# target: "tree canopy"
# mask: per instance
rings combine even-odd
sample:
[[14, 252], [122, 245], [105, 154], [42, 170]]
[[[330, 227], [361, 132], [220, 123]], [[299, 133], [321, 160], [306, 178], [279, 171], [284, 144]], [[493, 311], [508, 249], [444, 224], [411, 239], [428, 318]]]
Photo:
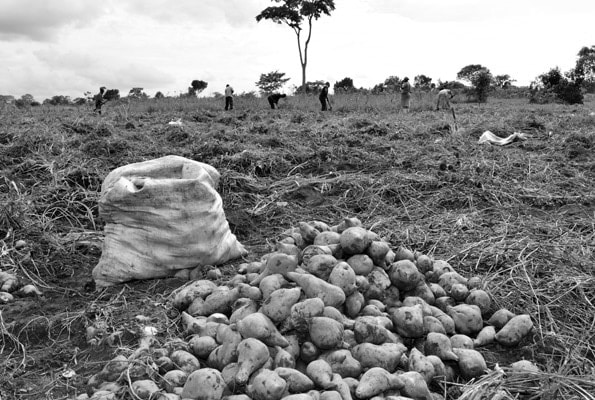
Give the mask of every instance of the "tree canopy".
[[484, 69], [488, 69], [483, 66], [479, 64], [471, 64], [462, 68], [457, 74], [457, 79], [466, 81], [470, 83], [471, 83], [472, 76], [476, 73]]
[[[308, 49], [311, 38], [313, 20], [317, 20], [323, 15], [330, 15], [335, 8], [334, 0], [272, 0], [276, 3], [280, 3], [281, 5], [267, 7], [256, 17], [257, 23], [264, 19], [273, 21], [278, 24], [285, 24], [291, 28], [296, 35], [302, 73], [302, 86], [306, 85], [306, 69], [308, 61]], [[306, 41], [302, 44], [302, 26], [305, 20], [307, 23]]]
[[432, 81], [432, 78], [429, 77], [423, 74], [421, 74], [414, 77], [414, 87], [417, 88], [426, 90], [429, 89]]
[[346, 92], [353, 92], [357, 90], [354, 86], [352, 78], [346, 77], [339, 81], [335, 82], [335, 83], [333, 87], [335, 92], [341, 91]]
[[280, 89], [291, 78], [285, 78], [285, 73], [276, 70], [265, 74], [261, 74], [259, 80], [255, 84], [260, 90], [261, 94], [269, 94], [274, 92]]
[[197, 95], [205, 89], [208, 85], [208, 83], [204, 81], [200, 80], [192, 80], [191, 85], [188, 89], [188, 95], [191, 96], [195, 96]]

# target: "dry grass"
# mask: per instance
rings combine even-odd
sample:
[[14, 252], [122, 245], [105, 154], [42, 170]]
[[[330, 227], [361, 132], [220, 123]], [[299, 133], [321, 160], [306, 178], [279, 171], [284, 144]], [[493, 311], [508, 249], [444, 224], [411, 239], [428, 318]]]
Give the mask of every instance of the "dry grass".
[[[458, 130], [448, 112], [432, 112], [432, 98], [419, 97], [409, 114], [398, 113], [398, 100], [390, 96], [347, 96], [334, 98], [334, 112], [320, 114], [316, 98], [290, 98], [272, 113], [263, 99], [237, 99], [234, 112], [224, 113], [220, 103], [205, 99], [106, 105], [106, 114], [100, 118], [81, 108], [14, 110], [0, 116], [0, 207], [1, 267], [44, 289], [44, 300], [21, 300], [0, 310], [1, 354], [9, 361], [0, 367], [0, 393], [20, 398], [62, 398], [83, 391], [86, 379], [116, 353], [129, 353], [136, 344], [142, 328], [135, 315], [148, 315], [164, 343], [178, 336], [175, 319], [169, 318], [164, 298], [178, 282], [140, 282], [96, 293], [86, 284], [100, 253], [102, 223], [97, 211], [97, 199], [102, 179], [113, 167], [173, 153], [215, 165], [222, 173], [220, 191], [230, 226], [255, 258], [270, 250], [278, 234], [301, 221], [318, 220], [334, 223], [347, 216], [356, 216], [395, 246], [402, 245], [449, 261], [465, 276], [479, 275], [498, 307], [531, 314], [537, 327], [533, 335], [515, 349], [492, 346], [481, 350], [493, 371], [477, 382], [452, 384], [443, 388], [449, 398], [496, 398], [499, 389], [505, 398], [592, 399], [595, 376], [595, 178], [593, 101], [582, 107], [529, 105], [523, 100], [495, 101], [485, 105], [457, 103]], [[488, 129], [500, 136], [522, 130], [531, 139], [504, 147], [476, 144], [479, 134]], [[523, 357], [535, 361], [543, 371], [538, 377], [511, 377], [506, 365]], [[86, 328], [97, 325], [104, 328], [93, 346], [87, 341]], [[18, 238], [29, 242], [28, 252], [13, 249]], [[60, 374], [71, 368], [78, 377], [68, 380]], [[169, 120], [183, 118], [183, 127], [168, 126]], [[228, 274], [233, 272], [233, 264], [224, 267]], [[39, 389], [21, 391], [28, 385]]]

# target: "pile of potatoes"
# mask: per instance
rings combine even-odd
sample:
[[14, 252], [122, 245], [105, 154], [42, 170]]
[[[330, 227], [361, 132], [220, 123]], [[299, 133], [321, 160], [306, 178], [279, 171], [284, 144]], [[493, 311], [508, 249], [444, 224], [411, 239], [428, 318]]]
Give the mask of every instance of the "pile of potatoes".
[[[119, 356], [109, 362], [100, 373], [90, 378], [91, 398], [107, 398], [128, 386], [136, 398], [148, 399], [243, 400], [348, 400], [355, 399], [420, 400], [443, 399], [440, 383], [480, 378], [488, 369], [478, 348], [496, 342], [504, 346], [516, 346], [533, 328], [529, 315], [515, 315], [506, 309], [494, 310], [489, 294], [481, 288], [481, 280], [476, 277], [468, 279], [457, 273], [449, 263], [401, 247], [395, 249], [355, 218], [347, 218], [333, 227], [319, 221], [304, 222], [282, 234], [273, 251], [258, 261], [239, 265], [237, 274], [221, 286], [208, 279], [192, 281], [170, 295], [171, 306], [180, 311], [185, 337], [160, 345], [152, 334], [147, 334], [136, 351], [129, 357]], [[527, 370], [535, 367], [527, 363]]]

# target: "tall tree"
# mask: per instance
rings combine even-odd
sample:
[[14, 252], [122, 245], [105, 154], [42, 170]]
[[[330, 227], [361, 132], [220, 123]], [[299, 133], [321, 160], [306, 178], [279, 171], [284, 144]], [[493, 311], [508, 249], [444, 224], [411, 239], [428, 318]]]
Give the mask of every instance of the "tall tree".
[[335, 82], [334, 86], [333, 86], [336, 93], [340, 91], [347, 92], [353, 92], [357, 90], [354, 86], [352, 78], [347, 77], [337, 82]]
[[200, 80], [192, 80], [191, 85], [188, 89], [188, 95], [191, 96], [195, 96], [204, 90], [208, 85], [208, 83], [204, 81]]
[[587, 88], [590, 86], [595, 86], [595, 44], [589, 48], [585, 46], [581, 49], [577, 55], [578, 57], [574, 70], [573, 74], [577, 82], [584, 84]]
[[471, 83], [471, 79], [474, 74], [482, 70], [486, 69], [488, 69], [479, 64], [471, 64], [462, 68], [457, 74], [457, 79], [467, 81]]
[[433, 79], [423, 74], [421, 74], [414, 77], [414, 87], [421, 89], [428, 90], [430, 87], [432, 80]]
[[285, 73], [277, 71], [273, 71], [268, 73], [260, 75], [259, 81], [255, 83], [260, 90], [261, 94], [269, 94], [278, 90], [288, 81], [291, 79], [289, 78], [285, 78]]
[[[276, 3], [280, 3], [282, 5], [267, 7], [256, 17], [257, 23], [263, 19], [270, 20], [278, 24], [285, 24], [291, 28], [296, 35], [299, 54], [302, 71], [302, 88], [306, 83], [306, 69], [308, 61], [308, 49], [311, 38], [313, 21], [318, 19], [324, 14], [329, 16], [335, 8], [334, 0], [272, 0]], [[302, 33], [304, 21], [307, 21], [307, 33], [305, 41], [302, 44]]]
[[504, 74], [500, 75], [496, 75], [494, 78], [494, 82], [496, 86], [503, 88], [510, 86], [512, 83], [516, 81], [517, 80], [512, 79], [509, 74]]

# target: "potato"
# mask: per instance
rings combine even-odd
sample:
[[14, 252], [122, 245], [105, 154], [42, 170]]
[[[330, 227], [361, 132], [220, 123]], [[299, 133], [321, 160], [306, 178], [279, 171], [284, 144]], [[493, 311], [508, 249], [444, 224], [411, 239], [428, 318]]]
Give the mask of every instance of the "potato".
[[453, 352], [451, 343], [449, 337], [444, 334], [434, 332], [430, 332], [427, 336], [426, 340], [424, 344], [424, 351], [426, 355], [434, 355], [438, 356], [441, 360], [446, 361], [458, 361], [458, 356]]
[[197, 357], [202, 359], [206, 359], [209, 355], [218, 345], [217, 341], [213, 337], [209, 336], [202, 336], [204, 337], [197, 336], [193, 336], [189, 341], [189, 346], [193, 354]]
[[319, 231], [311, 225], [305, 222], [299, 222], [298, 224], [301, 236], [307, 244], [312, 244], [315, 239], [320, 233], [320, 231]]
[[488, 314], [491, 308], [491, 300], [489, 294], [483, 290], [479, 289], [472, 289], [469, 293], [465, 300], [466, 304], [475, 305], [479, 307], [481, 311], [482, 315]]
[[275, 374], [276, 373], [287, 382], [287, 388], [290, 393], [301, 393], [306, 392], [315, 388], [314, 382], [305, 374], [292, 368], [279, 367], [274, 370]]
[[263, 368], [255, 373], [250, 379], [250, 383], [246, 386], [246, 393], [254, 400], [280, 400], [285, 392], [288, 383], [275, 372], [271, 370]]
[[304, 270], [315, 276], [324, 280], [328, 280], [332, 270], [338, 262], [334, 256], [327, 254], [321, 254], [319, 255], [315, 255], [310, 258], [307, 263], [305, 262], [302, 266]]
[[258, 285], [263, 299], [268, 298], [272, 292], [288, 285], [288, 281], [280, 274], [273, 274], [267, 276], [262, 279]]
[[150, 399], [154, 393], [156, 393], [160, 390], [156, 383], [150, 380], [138, 380], [133, 382], [132, 381], [131, 390], [138, 398], [143, 399]]
[[435, 298], [443, 297], [447, 296], [447, 293], [446, 292], [439, 284], [435, 283], [430, 283], [429, 286], [433, 293]]
[[214, 291], [218, 287], [215, 283], [209, 280], [197, 280], [189, 283], [173, 291], [169, 298], [173, 307], [177, 308], [179, 310], [186, 310], [195, 298], [199, 297], [204, 298]]
[[221, 374], [218, 370], [210, 368], [202, 368], [191, 373], [188, 377], [183, 387], [182, 398], [185, 398], [199, 400], [219, 400], [222, 398], [225, 387], [225, 382]]
[[308, 364], [306, 370], [306, 374], [319, 388], [326, 389], [330, 389], [334, 387], [334, 384], [332, 383], [333, 373], [330, 364], [325, 361], [326, 360], [318, 359], [313, 361]]
[[435, 332], [439, 333], [446, 334], [446, 329], [445, 331], [444, 327], [441, 322], [437, 318], [430, 315], [428, 315], [423, 317], [424, 331], [426, 333]]
[[408, 364], [408, 371], [415, 371], [421, 374], [425, 378], [426, 383], [430, 383], [434, 377], [435, 373], [434, 365], [432, 363], [422, 352], [413, 347], [409, 353]]
[[302, 264], [307, 264], [310, 262], [311, 258], [317, 255], [333, 255], [332, 249], [327, 245], [309, 245], [302, 250], [301, 256]]
[[333, 372], [340, 375], [343, 378], [349, 377], [356, 378], [360, 376], [362, 372], [362, 367], [360, 362], [354, 358], [349, 350], [343, 349], [338, 349], [325, 352], [320, 355], [320, 358], [326, 361], [330, 365]]
[[342, 344], [344, 329], [341, 323], [333, 319], [325, 317], [315, 317], [311, 320], [309, 332], [312, 341], [319, 349], [332, 349], [337, 348]]
[[366, 251], [366, 253], [374, 264], [382, 268], [386, 268], [386, 256], [391, 249], [389, 243], [382, 241], [375, 240], [371, 242]]
[[494, 326], [487, 325], [478, 333], [474, 341], [474, 347], [478, 347], [487, 345], [493, 343], [495, 340], [496, 331]]
[[418, 304], [414, 306], [403, 306], [399, 308], [393, 309], [390, 311], [392, 321], [396, 331], [400, 336], [408, 338], [418, 338], [423, 337], [424, 333], [423, 312], [422, 306]]
[[461, 283], [456, 283], [452, 285], [452, 286], [449, 293], [452, 298], [456, 301], [459, 302], [464, 301], [467, 297], [469, 293], [469, 290], [466, 285], [465, 285]]
[[[351, 227], [361, 227], [362, 225], [361, 221], [358, 218], [354, 217], [346, 217], [336, 226], [335, 230], [339, 233], [341, 233], [347, 229]], [[331, 226], [331, 230], [333, 230], [332, 228]]]
[[444, 296], [442, 297], [436, 298], [435, 303], [434, 305], [438, 308], [445, 313], [448, 311], [448, 308], [456, 305], [456, 302], [452, 297], [448, 296]]
[[444, 273], [451, 272], [455, 272], [454, 268], [447, 262], [443, 260], [434, 260], [431, 271], [426, 272], [426, 277], [430, 282], [437, 283], [439, 282], [440, 278]]
[[492, 325], [498, 330], [505, 326], [507, 322], [515, 316], [515, 314], [508, 310], [503, 308], [496, 311], [488, 320], [488, 324]]
[[408, 291], [413, 289], [423, 281], [423, 277], [413, 262], [407, 259], [405, 259], [392, 263], [389, 270], [389, 276], [391, 283], [401, 291]]
[[275, 355], [273, 361], [273, 368], [283, 367], [290, 368], [295, 368], [296, 361], [294, 357], [287, 351], [279, 346], [275, 346]]
[[519, 344], [522, 339], [530, 333], [533, 328], [533, 323], [530, 316], [526, 314], [522, 314], [514, 317], [508, 321], [501, 330], [496, 333], [495, 338], [500, 344], [507, 346], [514, 346]]
[[376, 344], [380, 344], [388, 342], [391, 343], [399, 343], [403, 341], [395, 333], [380, 325], [377, 319], [373, 317], [359, 316], [361, 317], [356, 318], [354, 328], [355, 338], [358, 343], [362, 343], [366, 342]]
[[289, 317], [291, 312], [291, 307], [300, 300], [301, 290], [298, 286], [294, 288], [281, 288], [276, 290], [269, 295], [262, 304], [260, 311], [276, 323], [280, 323]]
[[309, 363], [317, 359], [320, 355], [320, 351], [317, 346], [313, 343], [309, 341], [305, 341], [302, 345], [300, 349], [300, 359], [307, 363]]
[[185, 371], [175, 369], [169, 371], [163, 375], [163, 381], [165, 389], [169, 392], [172, 392], [174, 387], [183, 387], [187, 379], [188, 375]]
[[453, 349], [455, 348], [472, 349], [474, 348], [474, 344], [473, 339], [472, 340], [469, 336], [462, 334], [455, 334], [450, 337], [451, 346]]
[[400, 390], [403, 395], [410, 397], [414, 399], [432, 399], [432, 396], [428, 388], [425, 380], [423, 376], [419, 373], [415, 371], [410, 371], [400, 374], [396, 375], [403, 381], [403, 388]]
[[243, 385], [247, 383], [249, 378], [253, 372], [265, 365], [270, 356], [268, 348], [264, 343], [257, 339], [253, 338], [243, 339], [237, 347], [238, 357], [238, 368], [235, 380], [238, 385]]
[[454, 321], [456, 330], [458, 333], [469, 334], [475, 334], [483, 328], [483, 321], [480, 309], [476, 305], [459, 304], [459, 305], [448, 308], [448, 313]]
[[378, 267], [374, 267], [372, 271], [367, 275], [367, 279], [370, 285], [370, 287], [366, 291], [364, 296], [368, 299], [377, 299], [381, 300], [384, 299], [386, 293], [385, 292], [391, 285], [390, 279], [387, 273], [382, 268]]
[[367, 399], [391, 389], [402, 389], [405, 385], [404, 381], [397, 375], [392, 374], [383, 368], [376, 367], [372, 367], [363, 374], [355, 390], [355, 394], [358, 399]]
[[452, 272], [446, 272], [441, 275], [437, 283], [445, 290], [447, 294], [451, 295], [452, 286], [456, 284], [462, 284], [466, 286], [467, 279], [458, 273], [454, 271]]
[[484, 374], [487, 368], [486, 362], [482, 355], [478, 351], [471, 349], [454, 348], [453, 351], [459, 358], [458, 365], [462, 376], [466, 379], [470, 379], [477, 378]]
[[346, 298], [345, 305], [346, 314], [351, 318], [355, 318], [360, 312], [365, 302], [364, 296], [358, 291], [356, 291]]
[[[232, 304], [232, 313], [229, 319], [231, 324], [236, 323], [243, 318], [248, 315], [257, 312], [258, 308], [257, 304], [254, 300], [247, 298], [241, 298], [237, 300]], [[257, 287], [256, 289], [260, 291]]]
[[365, 229], [361, 227], [350, 227], [341, 232], [340, 241], [341, 246], [345, 254], [360, 254], [364, 253], [372, 241], [370, 233]]
[[298, 302], [291, 307], [288, 323], [289, 328], [295, 328], [299, 330], [303, 330], [307, 329], [307, 324], [310, 319], [316, 316], [320, 316], [324, 313], [325, 306], [324, 302], [319, 297], [314, 297]]
[[412, 262], [415, 261], [415, 257], [413, 252], [409, 249], [406, 248], [402, 246], [400, 246], [394, 251], [395, 253], [395, 261], [399, 262], [397, 261], [407, 260]]
[[333, 268], [328, 278], [328, 282], [342, 289], [346, 296], [349, 296], [357, 290], [356, 285], [356, 275], [354, 271], [348, 263], [344, 262], [338, 262]]
[[340, 242], [340, 234], [337, 232], [328, 231], [324, 231], [324, 232], [319, 233], [314, 240], [313, 244], [316, 245], [326, 246], [330, 244], [339, 244]]
[[241, 334], [243, 338], [255, 338], [260, 340], [271, 347], [277, 345], [284, 347], [289, 344], [285, 338], [280, 333], [272, 321], [265, 315], [259, 312], [250, 314], [236, 323], [237, 331]]
[[426, 303], [430, 305], [435, 304], [435, 298], [434, 294], [431, 289], [426, 283], [423, 279], [414, 289], [404, 292], [403, 295], [405, 297], [418, 297], [423, 299]]
[[177, 350], [172, 353], [170, 357], [175, 366], [179, 369], [189, 374], [196, 370], [200, 368], [200, 364], [198, 360], [195, 356], [188, 352], [184, 350]]
[[430, 257], [426, 255], [422, 254], [417, 257], [416, 258], [415, 262], [416, 266], [420, 273], [424, 274], [427, 272], [432, 270], [433, 261], [431, 257]]
[[432, 309], [431, 307], [423, 298], [415, 296], [408, 296], [403, 299], [402, 306], [412, 306], [419, 305], [422, 307], [422, 311], [424, 316], [428, 315], [432, 315]]
[[370, 343], [360, 343], [352, 349], [352, 356], [361, 363], [362, 368], [380, 367], [390, 372], [394, 372], [399, 364], [401, 357], [407, 349], [407, 347], [401, 343], [385, 343], [381, 345], [377, 345]]
[[287, 277], [299, 285], [302, 289], [308, 298], [318, 297], [321, 298], [326, 306], [330, 306], [337, 307], [342, 305], [345, 301], [345, 293], [339, 288], [327, 282], [308, 273], [288, 272]]

